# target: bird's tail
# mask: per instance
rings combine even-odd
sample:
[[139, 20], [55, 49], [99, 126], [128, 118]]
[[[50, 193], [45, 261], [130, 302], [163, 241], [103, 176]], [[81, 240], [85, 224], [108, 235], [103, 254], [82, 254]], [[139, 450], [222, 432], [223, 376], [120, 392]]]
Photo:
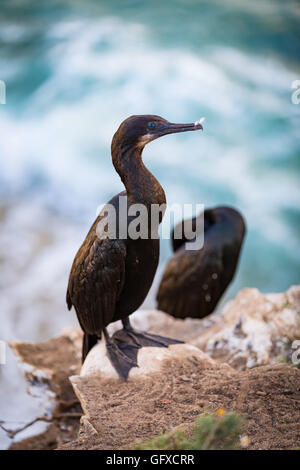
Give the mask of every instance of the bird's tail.
[[99, 339], [97, 335], [93, 335], [85, 333], [84, 334], [83, 338], [82, 351], [82, 364], [83, 364], [88, 353], [97, 343], [98, 339]]

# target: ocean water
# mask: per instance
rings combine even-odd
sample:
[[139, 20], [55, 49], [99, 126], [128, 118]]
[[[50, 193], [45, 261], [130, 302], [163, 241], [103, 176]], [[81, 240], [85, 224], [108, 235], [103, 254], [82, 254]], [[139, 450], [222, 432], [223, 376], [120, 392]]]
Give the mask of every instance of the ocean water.
[[[230, 298], [242, 287], [256, 287], [264, 292], [281, 291], [300, 281], [299, 230], [300, 226], [299, 143], [300, 106], [291, 102], [292, 82], [300, 78], [300, 2], [275, 0], [221, 1], [174, 0], [170, 2], [66, 0], [39, 1], [2, 0], [0, 20], [0, 79], [6, 82], [6, 105], [0, 105], [0, 264], [1, 268], [0, 339], [41, 340], [58, 333], [62, 327], [77, 323], [73, 312], [67, 312], [64, 299], [68, 273], [73, 257], [95, 216], [97, 207], [123, 188], [111, 163], [110, 144], [112, 136], [122, 120], [132, 114], [157, 114], [174, 122], [192, 122], [205, 115], [204, 132], [168, 136], [151, 143], [144, 151], [144, 162], [161, 182], [166, 192], [168, 203], [203, 203], [207, 207], [227, 203], [241, 210], [247, 222], [247, 235], [238, 272], [225, 298]], [[0, 372], [0, 420], [32, 415], [34, 406], [28, 405], [11, 354]], [[163, 240], [159, 275], [171, 253], [169, 240]], [[158, 277], [144, 307], [153, 307]]]

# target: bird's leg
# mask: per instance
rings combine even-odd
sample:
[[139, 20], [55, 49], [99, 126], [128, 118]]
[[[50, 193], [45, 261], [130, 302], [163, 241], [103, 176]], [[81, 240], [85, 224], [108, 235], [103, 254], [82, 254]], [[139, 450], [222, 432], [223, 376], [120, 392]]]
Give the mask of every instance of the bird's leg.
[[130, 317], [126, 317], [126, 318], [122, 320], [122, 322], [124, 329], [129, 331], [131, 330], [132, 332], [133, 328], [133, 326], [132, 328], [129, 318]]
[[178, 340], [140, 331], [133, 328], [130, 323], [129, 317], [122, 320], [123, 330], [120, 330], [114, 333], [113, 337], [129, 344], [138, 348], [147, 347], [167, 347], [172, 344], [178, 344], [184, 342]]
[[123, 341], [122, 338], [117, 338], [114, 334], [111, 338], [104, 327], [103, 332], [106, 344], [108, 358], [122, 380], [126, 380], [128, 378], [129, 372], [133, 367], [137, 367], [137, 355], [138, 347], [128, 342]]

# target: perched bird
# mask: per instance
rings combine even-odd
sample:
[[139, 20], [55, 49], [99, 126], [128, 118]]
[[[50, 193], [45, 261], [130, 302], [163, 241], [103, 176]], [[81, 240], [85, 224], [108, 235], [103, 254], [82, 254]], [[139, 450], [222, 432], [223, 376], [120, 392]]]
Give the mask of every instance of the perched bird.
[[[158, 230], [162, 217], [154, 222], [151, 217], [151, 205], [161, 205], [166, 203], [164, 190], [142, 161], [141, 154], [146, 144], [159, 137], [169, 134], [202, 129], [200, 122], [189, 124], [174, 124], [156, 115], [136, 115], [128, 118], [122, 123], [113, 138], [111, 148], [113, 164], [126, 189], [112, 198], [108, 204], [115, 208], [117, 225], [116, 237], [106, 237], [107, 225], [100, 227], [109, 206], [104, 207], [88, 233], [74, 260], [70, 273], [67, 291], [67, 302], [69, 310], [74, 305], [80, 325], [84, 332], [82, 355], [83, 362], [89, 351], [97, 342], [103, 332], [110, 361], [122, 379], [126, 380], [131, 368], [137, 366], [137, 350], [144, 346], [155, 346], [166, 347], [179, 341], [135, 330], [130, 326], [129, 317], [143, 302], [152, 284], [159, 260], [159, 245]], [[139, 203], [148, 210], [145, 222], [151, 229], [151, 235], [146, 238], [133, 238], [121, 236], [121, 225], [127, 228], [134, 219], [129, 210]], [[122, 320], [123, 328], [109, 337], [106, 327], [117, 320]], [[127, 205], [125, 216], [120, 211], [120, 199], [126, 197]]]
[[206, 210], [196, 218], [190, 219], [190, 226], [195, 234], [197, 219], [204, 216], [204, 246], [200, 249], [186, 249], [187, 238], [176, 239], [174, 233], [184, 233], [183, 227], [185, 223], [184, 221], [177, 225], [172, 234], [172, 243], [175, 254], [168, 263], [161, 280], [157, 295], [157, 308], [177, 318], [202, 318], [210, 314], [215, 308], [222, 295], [230, 283], [235, 273], [245, 232], [245, 224], [242, 215], [236, 210], [230, 207], [217, 207]]

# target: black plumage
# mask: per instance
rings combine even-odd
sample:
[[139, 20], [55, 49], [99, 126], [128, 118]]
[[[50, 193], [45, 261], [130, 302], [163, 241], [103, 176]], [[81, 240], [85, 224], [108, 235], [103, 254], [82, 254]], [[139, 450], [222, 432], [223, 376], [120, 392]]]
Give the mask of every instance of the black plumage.
[[[208, 209], [197, 217], [204, 217], [204, 244], [202, 248], [194, 250], [186, 250], [186, 238], [176, 239], [173, 232], [180, 233], [178, 225], [172, 233], [172, 243], [175, 254], [168, 263], [161, 280], [157, 295], [158, 308], [177, 318], [202, 318], [210, 314], [215, 308], [221, 297], [232, 280], [235, 273], [245, 232], [245, 224], [242, 215], [236, 210], [230, 207], [217, 207], [213, 209]], [[196, 217], [190, 221], [194, 233], [196, 228]], [[179, 225], [183, 226], [183, 221]]]
[[[127, 197], [127, 211], [135, 204], [142, 204], [148, 211], [146, 225], [150, 226], [152, 222], [152, 238], [122, 239], [120, 233], [120, 227], [117, 223], [116, 237], [102, 238], [106, 227], [98, 228], [108, 208], [104, 207], [88, 233], [74, 260], [70, 274], [67, 295], [68, 308], [75, 307], [79, 322], [84, 332], [82, 360], [104, 332], [109, 358], [121, 378], [126, 379], [131, 368], [137, 366], [137, 350], [144, 346], [167, 346], [178, 341], [133, 330], [128, 318], [143, 302], [150, 288], [156, 271], [159, 258], [159, 242], [158, 235], [159, 219], [154, 227], [151, 219], [151, 204], [163, 205], [166, 201], [164, 190], [156, 179], [144, 165], [141, 156], [144, 146], [149, 142], [163, 135], [192, 130], [202, 129], [201, 124], [173, 124], [158, 116], [147, 115], [129, 117], [120, 126], [113, 138], [111, 148], [113, 164], [125, 186], [126, 190], [112, 198], [109, 203], [115, 207], [118, 222], [121, 197]], [[118, 320], [122, 320], [124, 329], [115, 333], [110, 339], [106, 330], [107, 325]], [[120, 222], [127, 227], [134, 218], [127, 213]]]

